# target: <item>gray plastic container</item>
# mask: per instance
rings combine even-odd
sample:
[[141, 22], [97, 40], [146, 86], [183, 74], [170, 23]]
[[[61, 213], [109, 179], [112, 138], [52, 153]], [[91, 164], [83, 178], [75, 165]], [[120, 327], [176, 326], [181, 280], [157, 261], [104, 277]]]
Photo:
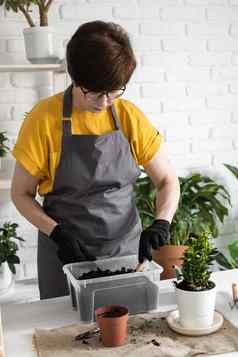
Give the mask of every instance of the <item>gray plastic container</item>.
[[130, 314], [148, 312], [157, 310], [159, 306], [159, 287], [160, 275], [163, 270], [163, 268], [153, 261], [145, 263], [145, 271], [141, 272], [136, 272], [112, 276], [81, 280], [78, 280], [83, 273], [87, 273], [91, 271], [96, 271], [98, 267], [102, 270], [108, 270], [112, 271], [121, 270], [123, 267], [127, 269], [135, 269], [138, 262], [138, 258], [135, 254], [129, 256], [119, 257], [100, 260], [68, 264], [63, 266], [63, 270], [67, 277], [73, 308], [78, 311], [80, 320], [84, 322], [91, 322], [95, 321], [95, 317], [94, 312], [97, 307], [113, 304], [127, 305]]

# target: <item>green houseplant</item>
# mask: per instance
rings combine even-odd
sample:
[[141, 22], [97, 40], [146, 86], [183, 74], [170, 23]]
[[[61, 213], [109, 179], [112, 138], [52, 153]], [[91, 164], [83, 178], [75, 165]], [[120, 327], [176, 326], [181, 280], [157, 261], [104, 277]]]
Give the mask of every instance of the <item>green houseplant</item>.
[[[162, 279], [176, 277], [172, 266], [181, 264], [179, 257], [184, 253], [191, 236], [201, 235], [201, 232], [210, 231], [212, 237], [217, 237], [218, 233], [218, 221], [223, 223], [224, 217], [228, 215], [228, 208], [225, 206], [230, 205], [230, 196], [225, 187], [217, 183], [211, 178], [205, 175], [198, 173], [193, 173], [185, 177], [179, 177], [180, 187], [181, 193], [178, 208], [171, 224], [170, 236], [170, 240], [167, 245], [161, 248], [157, 251], [153, 251], [153, 259], [163, 266], [164, 270], [161, 275]], [[141, 218], [144, 229], [154, 221], [156, 191], [149, 177], [146, 176], [138, 178], [135, 190], [137, 207]]]
[[183, 260], [181, 268], [176, 268], [177, 281], [174, 282], [176, 287], [175, 291], [178, 307], [180, 321], [181, 325], [187, 328], [206, 328], [212, 325], [214, 317], [216, 291], [214, 282], [209, 279], [211, 274], [210, 267], [218, 252], [211, 242], [210, 238], [210, 232], [206, 231], [203, 231], [195, 237], [190, 237], [188, 247], [183, 256]]
[[[171, 224], [171, 231], [170, 244], [177, 245], [187, 244], [188, 241], [191, 235], [199, 233], [199, 232], [209, 230], [214, 238], [218, 236], [218, 220], [223, 224], [224, 219], [228, 214], [228, 210], [225, 204], [230, 204], [230, 195], [223, 185], [217, 184], [214, 180], [207, 176], [198, 173], [194, 173], [186, 177], [179, 177], [181, 195], [180, 198], [178, 208]], [[148, 176], [138, 178], [136, 185], [136, 201], [142, 223], [143, 229], [153, 223], [154, 218], [156, 191], [153, 184]]]
[[210, 231], [213, 238], [218, 237], [218, 220], [223, 224], [224, 219], [228, 214], [228, 209], [226, 205], [230, 205], [230, 195], [223, 185], [218, 184], [214, 180], [207, 176], [199, 173], [194, 173], [187, 177], [180, 177], [181, 197], [179, 203], [178, 209], [173, 220], [171, 227], [171, 234], [174, 244], [181, 244], [181, 242], [186, 244], [190, 236], [200, 234], [201, 231]]
[[238, 168], [232, 165], [226, 164], [223, 165], [238, 179]]
[[5, 261], [8, 265], [10, 270], [14, 275], [16, 273], [15, 264], [19, 264], [20, 260], [18, 256], [17, 257], [17, 252], [19, 249], [17, 244], [14, 240], [22, 241], [23, 243], [24, 239], [23, 238], [18, 236], [16, 230], [18, 226], [18, 224], [17, 223], [5, 222], [1, 228], [0, 229], [0, 267]]
[[9, 148], [6, 144], [9, 140], [7, 136], [5, 130], [4, 132], [0, 132], [0, 158], [5, 157], [9, 150]]
[[210, 276], [211, 274], [210, 267], [213, 262], [218, 254], [218, 250], [213, 245], [209, 239], [210, 232], [203, 232], [198, 236], [194, 237], [190, 237], [189, 242], [188, 249], [184, 252], [182, 265], [181, 268], [176, 267], [176, 275], [178, 282], [175, 282], [176, 287], [179, 287], [180, 289], [194, 291], [201, 291], [205, 290], [210, 289], [214, 286], [214, 283], [210, 281]]
[[11, 10], [17, 13], [17, 12], [21, 12], [24, 16], [27, 22], [30, 27], [34, 27], [37, 25], [34, 21], [31, 12], [32, 14], [32, 6], [34, 5], [38, 7], [39, 17], [39, 25], [42, 26], [48, 26], [48, 14], [50, 7], [54, 0], [0, 0], [0, 5], [4, 5], [7, 11]]
[[238, 268], [238, 240], [234, 240], [230, 242], [227, 247], [228, 249], [228, 256], [226, 256], [221, 252], [220, 251], [216, 257], [216, 261], [218, 264], [221, 270], [232, 269]]
[[151, 225], [153, 223], [154, 219], [155, 208], [156, 192], [155, 188], [149, 176], [145, 176], [145, 173], [142, 169], [142, 172], [143, 176], [141, 176], [137, 179], [135, 187], [136, 199], [136, 203], [139, 213], [141, 219], [142, 225], [144, 229]]
[[13, 240], [16, 239], [20, 241], [24, 241], [24, 239], [18, 236], [16, 230], [19, 224], [9, 222], [5, 222], [1, 228], [0, 226], [0, 295], [6, 293], [12, 285], [14, 281], [13, 274], [16, 274], [15, 264], [19, 264], [20, 260], [17, 254], [18, 248], [19, 250], [17, 243]]
[[8, 141], [9, 140], [7, 136], [6, 137], [6, 132], [4, 131], [5, 132], [0, 132], [0, 170], [1, 168], [1, 159], [6, 156], [9, 150], [9, 148], [6, 144]]
[[[24, 29], [23, 32], [25, 44], [26, 55], [29, 61], [35, 64], [53, 63], [58, 62], [59, 58], [55, 54], [53, 38], [54, 34], [54, 29], [48, 25], [48, 16], [49, 10], [54, 0], [0, 0], [0, 4], [8, 11], [12, 11], [16, 13], [21, 13], [25, 18], [29, 27]], [[32, 10], [33, 6], [36, 6], [38, 10], [38, 21], [35, 21], [32, 15]]]
[[[233, 269], [238, 268], [238, 240], [233, 240], [227, 245], [228, 250], [228, 254], [227, 256], [225, 255], [221, 252], [216, 256], [216, 260], [221, 270], [228, 269]], [[226, 164], [223, 165], [238, 179], [238, 168], [232, 165]]]

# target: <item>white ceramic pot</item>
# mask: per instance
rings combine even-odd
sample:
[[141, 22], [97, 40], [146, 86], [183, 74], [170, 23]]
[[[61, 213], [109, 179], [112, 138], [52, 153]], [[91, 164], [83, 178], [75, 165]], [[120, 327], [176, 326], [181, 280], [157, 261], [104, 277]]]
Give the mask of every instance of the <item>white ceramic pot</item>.
[[206, 328], [211, 326], [213, 322], [214, 318], [215, 305], [216, 295], [216, 287], [208, 290], [202, 291], [188, 291], [177, 288], [175, 289], [176, 297], [179, 313], [179, 319], [180, 323], [183, 327], [191, 329], [202, 328]]
[[11, 286], [13, 282], [13, 275], [8, 266], [7, 262], [3, 262], [0, 266], [0, 293], [1, 295], [7, 292]]
[[49, 26], [36, 26], [34, 27], [30, 27], [23, 30], [25, 45], [26, 56], [29, 61], [34, 64], [44, 64], [55, 63], [59, 61], [54, 44], [54, 29]]

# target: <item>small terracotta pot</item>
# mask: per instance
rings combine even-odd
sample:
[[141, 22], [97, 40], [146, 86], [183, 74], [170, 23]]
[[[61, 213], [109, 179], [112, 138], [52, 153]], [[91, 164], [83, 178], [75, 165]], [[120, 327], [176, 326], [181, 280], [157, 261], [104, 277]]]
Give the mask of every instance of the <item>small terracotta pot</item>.
[[173, 266], [175, 265], [179, 267], [181, 267], [182, 263], [183, 262], [181, 258], [188, 247], [189, 246], [183, 245], [178, 245], [180, 246], [172, 245], [166, 245], [157, 250], [153, 250], [152, 252], [152, 256], [153, 260], [163, 267], [164, 269], [160, 276], [161, 280], [168, 279], [176, 278], [176, 274], [174, 269]]
[[99, 326], [103, 345], [107, 347], [114, 347], [119, 346], [124, 344], [127, 334], [128, 326], [127, 328], [128, 320], [128, 308], [124, 306], [118, 305], [107, 305], [109, 306], [100, 307], [95, 310], [96, 320]]

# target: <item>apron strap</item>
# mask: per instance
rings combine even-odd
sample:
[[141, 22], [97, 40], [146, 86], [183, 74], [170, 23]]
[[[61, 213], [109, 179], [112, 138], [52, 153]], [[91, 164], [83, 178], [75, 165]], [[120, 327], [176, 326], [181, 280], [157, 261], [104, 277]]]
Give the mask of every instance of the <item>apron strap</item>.
[[[72, 110], [72, 92], [73, 86], [72, 84], [65, 90], [63, 98], [63, 119], [62, 117], [63, 123], [63, 136], [71, 136], [72, 134], [71, 122]], [[117, 114], [115, 108], [116, 107], [112, 104], [110, 107], [114, 123], [117, 130], [121, 129], [120, 122]]]
[[63, 134], [64, 138], [66, 136], [72, 136], [71, 121], [71, 119], [63, 119], [62, 124], [63, 122]]
[[72, 92], [73, 86], [72, 84], [65, 90], [63, 98], [63, 116], [62, 120], [63, 126], [63, 136], [71, 136], [72, 134], [71, 122], [72, 110]]
[[112, 117], [114, 121], [115, 127], [117, 130], [121, 129], [120, 122], [117, 114], [115, 108], [114, 104], [113, 103], [110, 107], [112, 115]]
[[63, 118], [71, 118], [72, 112], [72, 92], [73, 86], [72, 84], [65, 90], [63, 100]]

